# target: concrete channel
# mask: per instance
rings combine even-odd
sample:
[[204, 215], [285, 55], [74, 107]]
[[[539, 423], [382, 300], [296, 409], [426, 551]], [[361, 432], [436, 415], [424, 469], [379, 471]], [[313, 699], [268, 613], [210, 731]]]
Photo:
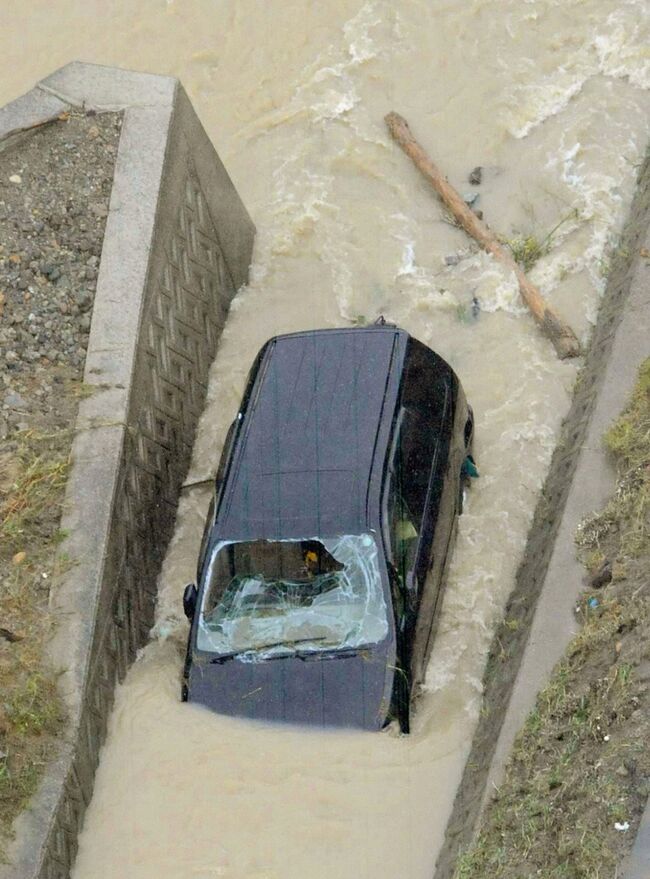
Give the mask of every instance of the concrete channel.
[[[246, 280], [254, 238], [253, 225], [177, 79], [74, 63], [43, 80], [35, 89], [0, 111], [0, 148], [28, 135], [30, 129], [72, 106], [125, 112], [100, 269], [85, 375], [97, 392], [81, 403], [63, 525], [71, 536], [65, 551], [79, 562], [61, 584], [55, 607], [59, 630], [52, 647], [52, 661], [65, 669], [62, 682], [71, 720], [68, 738], [31, 806], [18, 823], [11, 867], [0, 867], [0, 877], [65, 879], [73, 863], [117, 681], [121, 681], [152, 628], [157, 576], [172, 532], [178, 496], [189, 462], [196, 425], [204, 403], [208, 373], [233, 295]], [[506, 616], [522, 620], [504, 665], [492, 651], [485, 674], [485, 713], [477, 728], [436, 871], [436, 879], [449, 879], [457, 851], [470, 840], [492, 786], [498, 785], [513, 738], [576, 627], [573, 608], [583, 574], [573, 555], [573, 535], [580, 518], [601, 505], [613, 487], [613, 475], [598, 443], [603, 430], [622, 407], [640, 361], [650, 352], [650, 268], [639, 252], [650, 245], [650, 163], [646, 163], [586, 358], [537, 508]], [[643, 863], [645, 831], [634, 858]], [[628, 879], [644, 878], [632, 861]]]

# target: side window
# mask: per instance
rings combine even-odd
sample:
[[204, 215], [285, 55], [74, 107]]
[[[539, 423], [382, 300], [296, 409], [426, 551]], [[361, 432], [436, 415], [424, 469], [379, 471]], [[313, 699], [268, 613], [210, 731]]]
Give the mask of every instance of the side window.
[[433, 445], [430, 441], [433, 437], [431, 426], [419, 412], [405, 407], [405, 412], [400, 447], [404, 477], [403, 482], [403, 493], [405, 501], [413, 516], [418, 532], [421, 527], [426, 504], [427, 493], [431, 471], [434, 451]]
[[404, 498], [413, 515], [417, 530], [421, 529], [426, 508], [427, 494], [433, 465], [437, 455], [448, 409], [448, 386], [447, 377], [438, 371], [435, 355], [415, 340], [411, 340], [408, 353], [408, 364], [403, 381], [401, 402], [404, 411], [400, 443], [404, 474]]
[[404, 492], [405, 479], [404, 462], [401, 447], [401, 440], [404, 423], [403, 418], [398, 425], [398, 435], [389, 478], [388, 493], [388, 524], [390, 539], [391, 558], [402, 583], [406, 584], [406, 575], [414, 566], [418, 537], [418, 521], [409, 504]]

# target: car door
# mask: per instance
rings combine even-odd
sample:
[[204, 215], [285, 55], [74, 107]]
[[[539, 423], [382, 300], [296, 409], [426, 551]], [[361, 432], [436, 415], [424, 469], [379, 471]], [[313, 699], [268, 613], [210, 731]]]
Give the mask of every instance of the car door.
[[455, 512], [449, 505], [454, 473], [453, 451], [453, 384], [451, 371], [434, 353], [413, 339], [409, 347], [403, 382], [401, 400], [404, 413], [401, 444], [404, 476], [403, 489], [407, 505], [414, 515], [418, 536], [413, 562], [413, 576], [418, 595], [417, 616], [413, 631], [412, 676], [415, 681], [421, 680], [429, 651], [434, 619], [439, 602], [444, 564], [453, 532]]
[[398, 410], [393, 430], [393, 438], [389, 460], [384, 501], [384, 520], [387, 526], [386, 542], [387, 554], [392, 566], [393, 601], [397, 628], [400, 638], [402, 666], [409, 668], [409, 678], [412, 678], [411, 669], [420, 668], [427, 640], [427, 631], [418, 632], [422, 620], [431, 616], [433, 609], [428, 607], [433, 594], [427, 587], [427, 573], [434, 531], [429, 507], [438, 505], [431, 500], [432, 460], [437, 460], [437, 442], [426, 443], [422, 435], [437, 436], [426, 421], [426, 415], [401, 405]]

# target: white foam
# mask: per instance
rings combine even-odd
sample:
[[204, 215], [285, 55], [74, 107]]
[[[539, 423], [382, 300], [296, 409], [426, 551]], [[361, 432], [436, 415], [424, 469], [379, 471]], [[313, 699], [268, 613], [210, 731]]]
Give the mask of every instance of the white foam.
[[355, 291], [351, 266], [351, 262], [341, 252], [341, 246], [331, 242], [326, 242], [322, 250], [322, 255], [329, 267], [332, 278], [332, 285], [339, 312], [342, 318], [347, 321], [354, 321], [359, 315], [360, 309], [354, 310]]
[[474, 295], [478, 300], [483, 311], [490, 312], [503, 311], [517, 315], [525, 313], [526, 309], [522, 303], [520, 295], [518, 282], [515, 274], [500, 263], [494, 260], [493, 256], [483, 251], [479, 251], [462, 263], [462, 276], [465, 283], [471, 283]]
[[[633, 8], [620, 8], [609, 14], [597, 32], [586, 38], [556, 70], [534, 81], [518, 84], [507, 93], [504, 119], [507, 129], [516, 138], [524, 138], [547, 119], [562, 112], [576, 95], [580, 93], [589, 79], [597, 75], [626, 79], [639, 88], [650, 89], [650, 60], [647, 54], [650, 7], [646, 4], [640, 10]], [[522, 62], [521, 78], [525, 80], [536, 69], [526, 61]]]
[[[633, 183], [635, 161], [642, 157], [642, 139], [636, 140], [630, 132], [625, 141], [627, 149], [622, 151], [618, 137], [611, 137], [590, 148], [598, 155], [586, 155], [580, 141], [575, 140], [574, 125], [562, 131], [560, 147], [549, 152], [546, 164], [548, 170], [557, 175], [571, 193], [572, 202], [576, 209], [579, 218], [564, 225], [554, 242], [552, 255], [541, 260], [531, 273], [531, 280], [548, 290], [552, 289], [567, 275], [586, 270], [595, 291], [600, 294], [605, 288], [607, 255], [623, 221], [624, 201], [621, 193]], [[576, 253], [570, 254], [560, 246], [575, 230], [588, 228], [589, 242]], [[597, 303], [597, 296], [589, 310], [589, 319], [594, 320]], [[600, 125], [599, 114], [594, 113], [591, 122], [595, 127]], [[584, 118], [580, 123], [581, 131], [586, 131]], [[595, 170], [598, 166], [606, 170]]]
[[[293, 149], [273, 173], [273, 196], [265, 227], [258, 232], [255, 261], [251, 269], [251, 286], [262, 284], [273, 258], [294, 252], [301, 240], [314, 235], [320, 236], [318, 246], [322, 257], [329, 266], [341, 317], [351, 320], [355, 318], [349, 256], [340, 235], [340, 226], [336, 227], [337, 241], [333, 240], [327, 224], [319, 224], [323, 211], [337, 211], [332, 199], [333, 176], [329, 171], [332, 158], [340, 148], [335, 138], [328, 139], [329, 134], [340, 122], [351, 126], [359, 138], [371, 143], [385, 144], [385, 138], [378, 137], [375, 121], [359, 110], [361, 102], [358, 86], [362, 76], [362, 68], [379, 55], [395, 51], [399, 44], [384, 40], [380, 49], [373, 33], [378, 28], [395, 29], [396, 16], [389, 3], [372, 0], [366, 3], [342, 26], [342, 40], [319, 54], [305, 70], [289, 101], [283, 106], [260, 118], [241, 134], [247, 139], [270, 134], [280, 126], [300, 122], [301, 132]], [[309, 120], [309, 128], [319, 127], [325, 137], [321, 139], [307, 138], [304, 133], [304, 118]]]
[[635, 86], [645, 89], [650, 88], [650, 58], [648, 54], [648, 44], [650, 37], [648, 30], [648, 23], [650, 8], [647, 3], [641, 7], [641, 11], [620, 9], [612, 13], [608, 16], [605, 30], [594, 37], [593, 44], [597, 55], [599, 71], [606, 75], [617, 78], [626, 78]]
[[378, 52], [377, 46], [371, 36], [372, 29], [380, 25], [382, 21], [382, 15], [379, 8], [385, 5], [374, 2], [370, 2], [363, 4], [356, 16], [344, 24], [343, 31], [348, 44], [347, 49], [353, 64], [358, 65], [377, 56]]
[[513, 90], [511, 105], [504, 113], [506, 128], [516, 138], [520, 139], [525, 137], [545, 120], [563, 111], [569, 103], [582, 89], [590, 74], [585, 71], [570, 71], [561, 66], [556, 72], [541, 80], [524, 87], [520, 86]]

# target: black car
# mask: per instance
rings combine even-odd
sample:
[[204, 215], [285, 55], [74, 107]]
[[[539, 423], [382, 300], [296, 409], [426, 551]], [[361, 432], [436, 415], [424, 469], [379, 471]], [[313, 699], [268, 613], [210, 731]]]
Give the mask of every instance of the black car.
[[384, 325], [362, 328], [309, 331], [276, 337], [264, 344], [251, 370], [240, 410], [229, 431], [221, 459], [198, 562], [198, 584], [185, 587], [184, 607], [191, 624], [181, 697], [227, 714], [277, 721], [380, 729], [394, 718], [408, 732], [411, 699], [425, 672], [466, 474], [471, 462], [473, 419], [458, 379], [445, 361], [402, 329]]

